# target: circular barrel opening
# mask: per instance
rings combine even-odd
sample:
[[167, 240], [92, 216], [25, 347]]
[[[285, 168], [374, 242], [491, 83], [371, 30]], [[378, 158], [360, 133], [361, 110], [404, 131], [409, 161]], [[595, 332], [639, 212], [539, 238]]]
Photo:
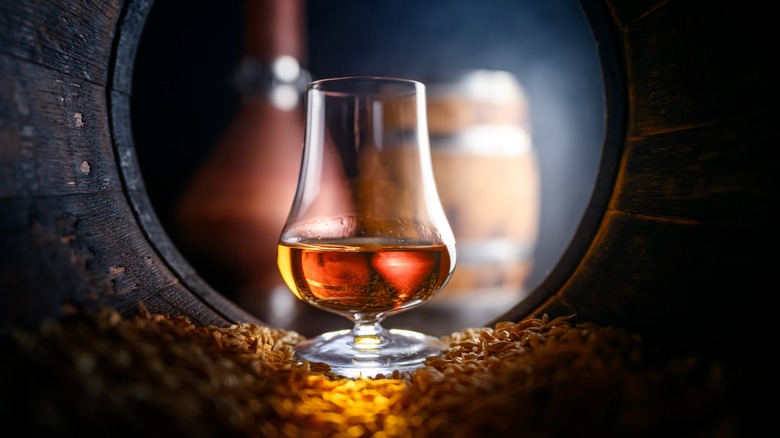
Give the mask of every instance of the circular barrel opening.
[[[363, 75], [393, 76], [419, 80], [426, 84], [434, 170], [447, 214], [456, 231], [460, 258], [452, 281], [432, 302], [387, 321], [396, 326], [442, 335], [465, 326], [484, 325], [513, 307], [544, 281], [574, 237], [594, 189], [604, 135], [604, 88], [595, 39], [579, 1], [557, 0], [553, 2], [505, 1], [476, 5], [469, 1], [447, 2], [300, 2], [301, 28], [269, 31], [302, 35], [300, 63], [315, 78]], [[296, 123], [267, 109], [250, 108], [233, 80], [251, 45], [263, 39], [246, 30], [252, 19], [261, 27], [264, 13], [245, 8], [243, 1], [188, 9], [183, 1], [153, 4], [139, 42], [133, 76], [132, 127], [138, 159], [149, 197], [166, 231], [198, 273], [219, 292], [269, 323], [308, 334], [342, 326], [343, 320], [300, 303], [286, 287], [265, 280], [280, 277], [275, 267], [275, 245], [263, 246], [270, 237], [258, 235], [256, 248], [246, 248], [253, 228], [274, 236], [273, 223], [259, 212], [275, 210], [278, 218], [289, 208], [290, 188], [279, 182], [294, 179], [301, 156]], [[200, 195], [183, 216], [176, 210], [200, 173]], [[206, 198], [220, 184], [227, 186], [217, 200]], [[199, 222], [188, 235], [184, 222]], [[191, 240], [214, 234], [195, 246]], [[252, 161], [259, 163], [256, 172], [247, 168]]]

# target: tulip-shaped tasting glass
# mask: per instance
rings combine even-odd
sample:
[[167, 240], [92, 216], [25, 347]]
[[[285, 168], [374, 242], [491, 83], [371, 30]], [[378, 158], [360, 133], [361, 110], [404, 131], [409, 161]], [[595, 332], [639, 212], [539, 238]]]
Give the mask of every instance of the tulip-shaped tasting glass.
[[440, 353], [444, 347], [436, 338], [414, 331], [384, 328], [380, 323], [388, 316], [421, 305], [435, 296], [451, 277], [456, 263], [455, 240], [439, 199], [432, 170], [426, 113], [425, 88], [422, 83], [403, 79], [368, 77], [347, 77], [314, 81], [306, 87], [306, 118], [303, 156], [296, 194], [278, 245], [278, 266], [287, 285], [302, 300], [318, 308], [344, 316], [354, 323], [353, 329], [325, 333], [296, 345], [296, 358], [327, 363], [333, 372], [346, 377], [389, 375], [395, 370], [407, 371], [421, 366], [426, 357]]

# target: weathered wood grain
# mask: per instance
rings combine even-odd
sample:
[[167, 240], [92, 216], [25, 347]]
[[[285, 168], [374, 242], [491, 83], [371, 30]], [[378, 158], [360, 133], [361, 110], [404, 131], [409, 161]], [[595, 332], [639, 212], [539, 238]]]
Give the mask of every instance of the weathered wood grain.
[[758, 119], [747, 122], [724, 122], [705, 127], [693, 127], [689, 129], [627, 139], [624, 157], [624, 163], [614, 195], [612, 208], [637, 214], [678, 218], [683, 221], [732, 223], [738, 226], [749, 223], [768, 223], [770, 218], [765, 212], [774, 197], [771, 178], [773, 163], [765, 154], [766, 149]]
[[123, 190], [117, 169], [109, 131], [105, 89], [89, 81], [70, 77], [41, 65], [0, 54], [0, 95], [3, 103], [0, 107], [0, 132], [4, 141], [0, 174], [0, 197], [60, 195]]
[[35, 2], [3, 2], [0, 10], [0, 204], [0, 333], [18, 325], [34, 325], [46, 318], [58, 318], [78, 308], [110, 306], [132, 315], [143, 302], [151, 312], [187, 315], [196, 323], [226, 325], [238, 320], [257, 321], [206, 285], [171, 245], [150, 207], [134, 156], [128, 113], [128, 100], [135, 47], [151, 2], [54, 4]]
[[122, 2], [118, 1], [89, 0], [76, 2], [36, 1], [3, 1], [0, 6], [0, 52], [16, 58], [46, 67], [78, 82], [88, 81], [98, 85], [105, 85], [108, 78], [109, 69], [113, 59], [111, 55], [116, 22], [121, 12]]
[[[576, 313], [579, 319], [628, 327], [651, 338], [688, 347], [722, 350], [724, 344], [760, 346], [769, 330], [768, 318], [759, 315], [769, 290], [775, 290], [767, 244], [774, 236], [770, 211], [775, 204], [773, 169], [778, 164], [767, 151], [779, 139], [769, 115], [773, 99], [767, 99], [766, 92], [774, 88], [777, 69], [767, 67], [766, 47], [768, 26], [756, 11], [732, 1], [701, 2], [616, 0], [605, 2], [583, 1], [592, 22], [601, 24], [593, 29], [597, 40], [614, 43], [614, 52], [601, 50], [610, 102], [626, 95], [624, 119], [611, 107], [607, 114], [608, 134], [597, 188], [579, 232], [555, 270], [538, 289], [501, 319], [518, 319], [529, 313]], [[612, 20], [600, 18], [597, 13], [602, 6]], [[623, 68], [608, 67], [615, 57]], [[751, 336], [733, 326], [736, 319]], [[610, 159], [610, 151], [619, 151], [616, 162]]]

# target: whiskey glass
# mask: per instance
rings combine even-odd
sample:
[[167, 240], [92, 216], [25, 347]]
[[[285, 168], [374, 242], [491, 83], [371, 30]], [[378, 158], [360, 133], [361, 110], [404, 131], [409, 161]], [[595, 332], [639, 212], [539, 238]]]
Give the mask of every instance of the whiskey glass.
[[355, 325], [350, 329], [327, 332], [296, 345], [295, 353], [298, 360], [327, 363], [334, 373], [347, 377], [373, 377], [412, 370], [422, 365], [427, 357], [439, 354], [445, 346], [436, 338], [416, 331], [386, 328], [381, 324], [386, 317], [423, 305], [438, 293], [450, 279], [456, 264], [455, 239], [438, 196], [432, 168], [426, 113], [425, 86], [415, 80], [377, 77], [344, 77], [315, 81], [307, 85], [305, 95], [305, 129], [303, 153], [296, 194], [287, 220], [280, 235], [277, 258], [279, 269], [287, 285], [298, 298], [314, 307], [346, 317]]

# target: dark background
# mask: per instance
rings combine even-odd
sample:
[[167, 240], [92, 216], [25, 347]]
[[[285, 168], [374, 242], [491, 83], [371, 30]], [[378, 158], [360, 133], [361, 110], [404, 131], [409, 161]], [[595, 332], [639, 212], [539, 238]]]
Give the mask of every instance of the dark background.
[[[534, 255], [535, 265], [527, 286], [532, 290], [555, 264], [573, 236], [592, 191], [601, 151], [604, 121], [603, 87], [595, 43], [579, 3], [574, 0], [493, 0], [488, 2], [475, 0], [386, 0], [369, 2], [357, 0], [320, 0], [307, 2], [308, 67], [315, 78], [361, 75], [394, 76], [422, 80], [435, 73], [474, 68], [507, 70], [515, 74], [525, 88], [531, 112], [532, 136], [541, 171], [542, 202], [539, 241]], [[154, 3], [139, 44], [133, 78], [131, 109], [134, 140], [147, 192], [164, 227], [171, 227], [172, 208], [185, 185], [217, 142], [239, 107], [239, 97], [230, 86], [230, 77], [240, 60], [243, 32], [243, 1], [164, 0]], [[500, 174], [494, 183], [501, 184]]]

